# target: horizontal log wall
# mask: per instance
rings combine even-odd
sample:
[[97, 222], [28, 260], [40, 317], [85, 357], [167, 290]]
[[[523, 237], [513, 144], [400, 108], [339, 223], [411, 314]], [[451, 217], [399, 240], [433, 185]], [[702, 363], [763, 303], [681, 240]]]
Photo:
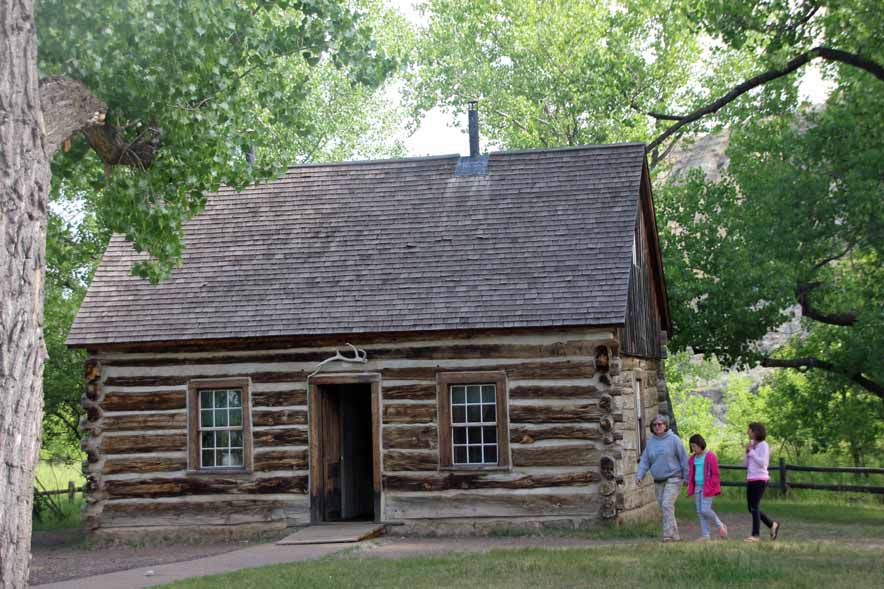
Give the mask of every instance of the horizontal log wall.
[[[382, 514], [386, 520], [438, 517], [491, 517], [559, 514], [596, 517], [605, 506], [598, 487], [605, 482], [603, 457], [617, 460], [617, 470], [631, 450], [624, 445], [631, 417], [624, 412], [623, 388], [611, 380], [622, 377], [615, 333], [603, 330], [566, 331], [527, 335], [488, 334], [464, 340], [384, 342], [363, 345], [369, 361], [361, 365], [334, 363], [324, 366], [323, 373], [379, 373], [382, 377], [381, 437], [384, 492]], [[164, 353], [102, 352], [89, 359], [84, 400], [88, 484], [87, 521], [96, 527], [155, 526], [292, 521], [309, 521], [307, 377], [319, 362], [334, 354], [334, 348], [318, 349], [168, 352]], [[502, 469], [462, 472], [439, 467], [436, 378], [439, 371], [504, 371], [507, 376], [510, 423], [510, 467]], [[250, 473], [192, 473], [187, 470], [187, 385], [192, 379], [250, 378], [253, 466]], [[609, 370], [596, 370], [595, 354], [598, 346], [606, 346], [610, 354]]]

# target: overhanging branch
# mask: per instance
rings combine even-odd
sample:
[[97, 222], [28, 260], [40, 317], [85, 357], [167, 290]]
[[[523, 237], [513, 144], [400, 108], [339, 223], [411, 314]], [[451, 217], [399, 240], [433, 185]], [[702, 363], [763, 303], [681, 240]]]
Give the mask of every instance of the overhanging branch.
[[108, 106], [92, 94], [91, 90], [82, 82], [62, 76], [54, 76], [40, 80], [39, 86], [41, 107], [43, 115], [47, 155], [51, 157], [58, 148], [72, 135], [78, 131], [99, 125], [104, 121]]
[[796, 298], [801, 307], [802, 316], [809, 318], [822, 323], [839, 326], [854, 326], [857, 320], [857, 316], [855, 312], [830, 313], [824, 313], [812, 307], [809, 297], [810, 293], [822, 284], [818, 282], [813, 282], [809, 283], [799, 283], [796, 289]]
[[770, 70], [752, 78], [736, 86], [723, 96], [716, 100], [690, 113], [680, 117], [656, 113], [650, 115], [659, 119], [678, 120], [647, 146], [650, 152], [684, 126], [716, 112], [729, 103], [751, 90], [775, 79], [788, 75], [813, 60], [817, 58], [844, 63], [864, 70], [870, 73], [880, 80], [884, 82], [884, 67], [876, 62], [860, 55], [841, 50], [819, 46], [797, 56], [790, 60], [783, 68]]
[[805, 371], [809, 369], [818, 369], [833, 373], [838, 374], [857, 384], [882, 399], [884, 399], [884, 386], [864, 376], [860, 373], [848, 373], [837, 368], [833, 363], [812, 357], [789, 359], [767, 358], [762, 359], [761, 365], [765, 367], [780, 368], [790, 368]]
[[144, 170], [150, 167], [160, 147], [158, 138], [159, 134], [154, 125], [149, 126], [132, 140], [126, 140], [118, 128], [106, 122], [105, 125], [88, 127], [83, 130], [89, 144], [107, 166], [122, 165]]

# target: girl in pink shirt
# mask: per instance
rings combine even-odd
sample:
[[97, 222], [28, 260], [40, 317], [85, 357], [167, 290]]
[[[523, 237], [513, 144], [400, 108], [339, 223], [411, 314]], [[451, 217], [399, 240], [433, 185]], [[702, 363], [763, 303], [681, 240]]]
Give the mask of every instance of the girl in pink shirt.
[[708, 541], [710, 537], [710, 525], [717, 527], [719, 538], [727, 538], [727, 527], [712, 509], [713, 498], [721, 493], [719, 468], [716, 454], [707, 448], [706, 440], [699, 434], [695, 434], [688, 439], [692, 454], [689, 459], [688, 496], [694, 496], [697, 511], [700, 522], [701, 534], [697, 541]]
[[766, 430], [763, 424], [756, 422], [751, 422], [748, 427], [748, 433], [750, 440], [746, 447], [743, 462], [747, 469], [747, 501], [748, 509], [752, 516], [752, 534], [744, 540], [748, 542], [758, 542], [760, 534], [760, 522], [764, 523], [770, 530], [770, 537], [772, 541], [777, 539], [780, 522], [771, 520], [760, 508], [760, 502], [766, 488], [769, 479], [768, 468], [770, 453], [769, 447], [766, 441]]

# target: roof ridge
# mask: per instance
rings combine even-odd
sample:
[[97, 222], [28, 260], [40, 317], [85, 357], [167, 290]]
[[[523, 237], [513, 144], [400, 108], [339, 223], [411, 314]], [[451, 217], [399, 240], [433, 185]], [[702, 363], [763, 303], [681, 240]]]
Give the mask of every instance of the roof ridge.
[[[450, 159], [466, 157], [456, 153], [449, 154], [422, 156], [414, 156], [402, 158], [383, 158], [363, 160], [348, 160], [333, 162], [314, 162], [290, 165], [286, 167], [287, 172], [294, 169], [325, 167], [337, 167], [394, 163], [403, 163]], [[646, 146], [644, 142], [621, 142], [606, 144], [584, 144], [572, 146], [537, 148], [531, 148], [516, 150], [490, 151], [487, 155], [501, 156], [531, 153], [550, 153], [574, 151], [619, 148]]]

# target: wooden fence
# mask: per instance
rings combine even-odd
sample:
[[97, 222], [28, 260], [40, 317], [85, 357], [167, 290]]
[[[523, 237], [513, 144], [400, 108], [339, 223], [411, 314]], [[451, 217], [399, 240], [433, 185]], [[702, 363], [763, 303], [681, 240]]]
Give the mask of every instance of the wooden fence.
[[73, 481], [69, 481], [66, 489], [49, 490], [37, 489], [35, 486], [35, 494], [39, 494], [45, 496], [68, 495], [68, 501], [73, 503], [76, 493], [84, 491], [82, 487], [77, 487]]
[[[786, 495], [790, 489], [807, 489], [843, 492], [851, 492], [884, 494], [884, 486], [807, 483], [793, 482], [788, 479], [788, 471], [802, 472], [845, 473], [859, 475], [884, 474], [884, 468], [846, 467], [826, 467], [795, 465], [787, 464], [784, 459], [780, 457], [778, 466], [769, 469], [772, 476], [768, 486], [779, 490]], [[719, 469], [726, 470], [746, 470], [745, 466], [741, 465], [721, 464]], [[722, 481], [721, 485], [739, 487], [746, 486], [746, 481]]]

